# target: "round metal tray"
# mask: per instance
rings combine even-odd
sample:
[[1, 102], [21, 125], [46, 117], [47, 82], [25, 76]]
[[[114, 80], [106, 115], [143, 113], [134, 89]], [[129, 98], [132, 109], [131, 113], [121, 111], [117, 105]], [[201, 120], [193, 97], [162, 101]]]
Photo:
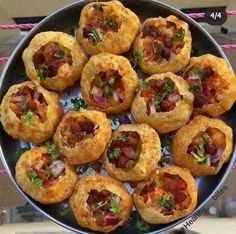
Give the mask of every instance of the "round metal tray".
[[[32, 30], [28, 34], [19, 44], [13, 52], [1, 76], [0, 101], [3, 97], [11, 85], [24, 82], [24, 67], [21, 56], [23, 51], [28, 45], [31, 39], [38, 33], [42, 31], [61, 31], [70, 34], [77, 28], [81, 10], [89, 1], [82, 0], [61, 9], [50, 15], [41, 22]], [[72, 214], [61, 217], [58, 212], [68, 205], [66, 201], [58, 204], [50, 205], [44, 205], [34, 201], [17, 186], [15, 179], [15, 167], [18, 157], [17, 153], [20, 147], [28, 145], [32, 147], [33, 145], [24, 142], [20, 140], [15, 140], [6, 133], [0, 125], [0, 153], [2, 161], [12, 182], [17, 189], [30, 204], [54, 222], [72, 231], [80, 233], [91, 233], [91, 231], [81, 227], [77, 224], [75, 219]], [[196, 48], [200, 54], [210, 53], [220, 57], [227, 59], [222, 50], [207, 31], [206, 31], [193, 20], [179, 11], [172, 7], [154, 0], [123, 0], [123, 4], [134, 12], [139, 16], [142, 22], [145, 18], [162, 16], [165, 17], [172, 14], [187, 22], [189, 24], [193, 39], [193, 48]], [[229, 173], [233, 164], [236, 154], [234, 153], [231, 157], [229, 163], [225, 164], [217, 175], [205, 177], [196, 177], [196, 181], [198, 185], [198, 203], [195, 212], [201, 208], [221, 186]], [[61, 94], [61, 102], [66, 112], [69, 108], [68, 101], [71, 97], [81, 97], [78, 82], [74, 87], [67, 90]], [[184, 221], [187, 217], [168, 224], [162, 225], [151, 225], [150, 233], [159, 233], [171, 228]], [[233, 128], [234, 134], [236, 130], [235, 118], [236, 114], [234, 107], [228, 112], [220, 117]], [[137, 230], [127, 224], [114, 231], [114, 233], [124, 234], [137, 233]], [[141, 78], [148, 77], [139, 70], [137, 71]], [[116, 128], [117, 124], [112, 126]]]

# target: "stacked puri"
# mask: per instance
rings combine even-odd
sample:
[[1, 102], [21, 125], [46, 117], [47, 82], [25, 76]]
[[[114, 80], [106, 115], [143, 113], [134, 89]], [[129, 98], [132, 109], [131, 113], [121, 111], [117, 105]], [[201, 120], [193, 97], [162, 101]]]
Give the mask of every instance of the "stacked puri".
[[[20, 187], [34, 199], [43, 204], [59, 203], [69, 198], [69, 203], [79, 225], [96, 231], [109, 232], [124, 224], [130, 215], [134, 203], [138, 211], [146, 222], [154, 224], [168, 223], [190, 214], [195, 208], [197, 201], [197, 186], [192, 175], [204, 176], [218, 173], [223, 164], [227, 162], [232, 151], [232, 129], [222, 121], [203, 116], [204, 113], [215, 118], [230, 109], [236, 98], [235, 90], [236, 82], [233, 72], [224, 60], [211, 55], [205, 55], [190, 59], [192, 38], [187, 24], [174, 16], [147, 19], [138, 35], [140, 21], [136, 15], [117, 1], [92, 3], [85, 6], [81, 13], [79, 30], [76, 39], [62, 32], [43, 32], [36, 35], [22, 54], [27, 75], [31, 80], [11, 87], [3, 99], [1, 107], [1, 122], [6, 132], [14, 138], [42, 145], [25, 152], [18, 161], [16, 167], [16, 180]], [[80, 112], [70, 111], [63, 116], [59, 95], [49, 90], [62, 91], [80, 80], [81, 91], [85, 102], [89, 105], [89, 110]], [[155, 168], [161, 157], [161, 147], [158, 133], [166, 133], [177, 130], [173, 143], [173, 155], [176, 166], [171, 166], [160, 169]], [[100, 158], [110, 176], [90, 175], [78, 180], [73, 166], [95, 161]], [[121, 113], [130, 108], [136, 124], [121, 125], [112, 133], [110, 121], [105, 114]], [[133, 44], [133, 55], [143, 71], [152, 76], [140, 82], [137, 75], [126, 58], [119, 55], [128, 51]], [[137, 182], [133, 199], [120, 181]], [[173, 74], [184, 70], [183, 77]], [[53, 137], [54, 144], [45, 141]], [[91, 55], [89, 62], [85, 51]], [[197, 116], [190, 120], [192, 115]]]

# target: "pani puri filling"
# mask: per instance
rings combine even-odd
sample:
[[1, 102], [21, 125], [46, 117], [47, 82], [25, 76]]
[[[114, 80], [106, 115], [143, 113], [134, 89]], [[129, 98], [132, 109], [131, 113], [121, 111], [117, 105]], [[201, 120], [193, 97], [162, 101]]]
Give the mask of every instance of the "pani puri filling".
[[162, 80], [157, 80], [143, 81], [142, 86], [141, 97], [144, 97], [146, 102], [147, 111], [147, 115], [156, 114], [154, 113], [161, 112], [168, 112], [172, 110], [176, 107], [176, 103], [182, 99], [182, 96], [180, 95], [178, 90], [175, 84], [171, 79], [167, 77]]
[[188, 84], [190, 88], [189, 89], [194, 95], [194, 107], [196, 108], [200, 108], [207, 104], [211, 104], [219, 102], [223, 99], [224, 93], [227, 88], [227, 84], [226, 83], [217, 72], [212, 69], [211, 65], [204, 64], [204, 65], [199, 64], [195, 64], [186, 74], [185, 77], [184, 77]]
[[143, 40], [144, 50], [143, 52], [145, 59], [159, 63], [172, 60], [180, 53], [185, 44], [184, 40], [185, 34], [185, 30], [182, 28], [178, 29], [175, 23], [166, 20], [165, 24], [160, 24], [160, 25], [157, 23], [153, 25], [145, 26], [144, 25], [143, 34]]
[[213, 166], [213, 167], [217, 166], [220, 160], [226, 146], [226, 142], [224, 133], [219, 130], [215, 128], [209, 128], [204, 132], [200, 132], [193, 138], [192, 142], [188, 147], [188, 154], [190, 154], [196, 160], [198, 164], [202, 165]]
[[140, 196], [142, 196], [144, 201], [147, 206], [154, 208], [165, 216], [172, 215], [174, 214], [174, 211], [187, 209], [191, 203], [191, 198], [187, 190], [187, 184], [179, 175], [175, 174], [163, 173], [157, 177], [154, 181], [144, 187], [140, 193]]
[[116, 138], [112, 140], [109, 146], [108, 151], [108, 158], [109, 162], [115, 165], [115, 167], [120, 168], [132, 169], [135, 165], [139, 159], [140, 154], [142, 150], [142, 143], [140, 135], [137, 132], [133, 131], [123, 131], [119, 133], [119, 134]]
[[70, 50], [59, 43], [51, 41], [46, 44], [39, 49], [35, 54], [33, 58], [33, 62], [35, 66], [36, 72], [37, 70], [38, 76], [40, 81], [49, 78], [55, 77], [58, 73], [59, 68], [65, 64], [67, 63], [71, 66], [73, 62]]
[[110, 226], [117, 225], [120, 221], [119, 215], [121, 211], [121, 207], [120, 202], [121, 198], [118, 196], [105, 189], [104, 189], [100, 191], [93, 189], [89, 192], [89, 195], [87, 201], [86, 201], [88, 209], [91, 213], [92, 216], [95, 220], [97, 225], [102, 226]]
[[95, 77], [92, 81], [90, 85], [90, 95], [91, 99], [93, 99], [96, 104], [104, 108], [108, 106], [115, 106], [121, 103], [123, 103], [125, 95], [124, 88], [122, 80], [122, 77], [117, 70], [109, 69], [107, 71], [103, 72], [102, 71], [95, 75]]
[[85, 117], [83, 117], [79, 119], [72, 117], [68, 117], [70, 118], [66, 119], [65, 124], [62, 128], [60, 132], [61, 132], [61, 134], [64, 144], [69, 146], [72, 148], [76, 147], [77, 144], [82, 141], [86, 139], [91, 138], [94, 136], [95, 132], [95, 130], [99, 128], [99, 126]]
[[17, 117], [22, 120], [25, 124], [29, 125], [33, 124], [34, 120], [38, 120], [41, 122], [45, 122], [47, 119], [47, 109], [48, 105], [42, 93], [38, 92], [36, 88], [34, 87], [32, 88], [28, 86], [24, 86], [19, 88], [17, 92], [11, 95], [10, 102], [10, 107]]
[[117, 32], [120, 27], [120, 25], [117, 18], [118, 18], [116, 15], [112, 14], [105, 13], [104, 9], [106, 5], [98, 3], [93, 4], [93, 10], [91, 14], [88, 19], [86, 27], [83, 28], [83, 37], [88, 39], [90, 43], [96, 44], [101, 41], [102, 41], [102, 37], [109, 32]]
[[31, 182], [38, 186], [43, 186], [47, 188], [51, 186], [55, 183], [56, 179], [60, 177], [60, 176], [64, 176], [65, 172], [65, 163], [62, 157], [60, 157], [60, 154], [55, 155], [55, 151], [54, 150], [54, 155], [48, 153], [42, 154], [42, 156], [33, 162], [31, 168], [30, 166], [27, 170], [28, 177], [30, 178]]

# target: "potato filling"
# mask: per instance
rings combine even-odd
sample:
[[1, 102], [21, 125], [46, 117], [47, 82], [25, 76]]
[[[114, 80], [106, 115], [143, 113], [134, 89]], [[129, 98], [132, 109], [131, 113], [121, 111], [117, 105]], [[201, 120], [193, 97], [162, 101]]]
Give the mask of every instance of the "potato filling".
[[96, 224], [100, 226], [110, 226], [117, 225], [120, 221], [119, 215], [121, 212], [121, 203], [120, 205], [121, 198], [118, 196], [105, 189], [104, 189], [100, 191], [93, 189], [89, 192], [89, 194], [88, 198], [86, 202], [88, 208], [91, 213], [92, 217], [96, 220]]
[[148, 115], [154, 114], [157, 112], [168, 112], [172, 110], [176, 107], [176, 103], [182, 99], [182, 96], [180, 95], [178, 90], [174, 82], [169, 78], [165, 78], [162, 80], [151, 80], [147, 82], [143, 80], [142, 86], [141, 97], [144, 97], [146, 102], [147, 112]]
[[191, 144], [188, 147], [188, 154], [189, 154], [193, 157], [194, 157], [198, 164], [203, 165], [213, 166], [213, 167], [217, 166], [219, 162], [224, 151], [226, 145], [225, 136], [221, 131], [215, 128], [208, 128], [205, 132], [201, 132], [196, 135], [193, 139]]
[[142, 196], [146, 205], [154, 208], [165, 216], [172, 215], [174, 214], [174, 211], [187, 209], [191, 203], [191, 198], [187, 191], [187, 184], [180, 176], [175, 174], [164, 173], [156, 177], [154, 181], [144, 187], [140, 193], [140, 196]]
[[108, 15], [108, 14], [104, 12], [104, 7], [105, 9], [106, 5], [98, 3], [93, 4], [93, 10], [92, 14], [89, 18], [88, 21], [87, 26], [83, 28], [83, 36], [84, 38], [88, 38], [89, 42], [96, 44], [102, 40], [103, 35], [107, 34], [109, 32], [118, 32], [119, 27], [120, 27], [117, 21], [117, 16], [113, 15]]
[[34, 64], [40, 81], [49, 78], [55, 77], [58, 73], [59, 68], [65, 64], [69, 64], [71, 66], [73, 62], [70, 50], [62, 45], [56, 42], [51, 41], [46, 44], [39, 49], [35, 54], [33, 58], [33, 62]]
[[108, 158], [110, 163], [114, 164], [117, 168], [121, 168], [132, 169], [135, 165], [139, 159], [140, 154], [142, 150], [142, 142], [140, 136], [137, 132], [131, 131], [124, 131], [119, 133], [119, 134], [116, 138], [112, 140], [109, 146], [107, 154], [108, 154]]
[[22, 86], [24, 87], [19, 88], [17, 92], [11, 95], [10, 102], [10, 106], [11, 110], [15, 113], [17, 117], [21, 119], [26, 125], [30, 125], [33, 124], [34, 120], [38, 120], [41, 122], [45, 122], [47, 119], [47, 109], [48, 105], [42, 93], [38, 92], [36, 88], [37, 87]]
[[69, 117], [66, 121], [65, 125], [63, 126], [61, 130], [61, 134], [63, 139], [64, 144], [68, 145], [72, 148], [76, 147], [77, 144], [82, 141], [86, 139], [91, 138], [94, 136], [95, 132], [99, 127], [98, 125], [88, 119], [89, 118], [83, 117], [82, 119], [78, 120], [79, 119], [73, 117]]
[[27, 169], [27, 173], [29, 178], [30, 178], [31, 182], [38, 186], [50, 187], [55, 181], [55, 179], [59, 178], [59, 177], [64, 175], [65, 171], [65, 163], [62, 157], [58, 154], [57, 157], [52, 158], [54, 157], [50, 154], [48, 153], [44, 154], [43, 154], [41, 158], [40, 158], [36, 161], [34, 161], [31, 167]]
[[143, 53], [145, 59], [153, 61], [160, 63], [164, 61], [169, 61], [174, 59], [181, 51], [185, 44], [184, 40], [185, 34], [185, 30], [182, 28], [177, 28], [175, 23], [168, 21], [167, 20], [165, 24], [157, 25], [153, 25], [145, 26], [143, 30], [143, 41], [144, 49]]
[[219, 74], [215, 71], [214, 71], [210, 65], [205, 65], [197, 64], [199, 65], [194, 65], [186, 74], [184, 78], [187, 82], [188, 83], [190, 88], [189, 89], [194, 95], [194, 107], [196, 108], [200, 108], [207, 104], [211, 104], [219, 102], [223, 99], [225, 89], [227, 89], [227, 84], [221, 78]]
[[115, 106], [118, 104], [122, 103], [124, 100], [125, 95], [124, 88], [121, 75], [120, 75], [118, 71], [110, 69], [109, 69], [105, 72], [100, 72], [96, 74], [94, 79], [93, 80], [90, 85], [90, 95], [96, 104], [104, 108], [108, 106]]

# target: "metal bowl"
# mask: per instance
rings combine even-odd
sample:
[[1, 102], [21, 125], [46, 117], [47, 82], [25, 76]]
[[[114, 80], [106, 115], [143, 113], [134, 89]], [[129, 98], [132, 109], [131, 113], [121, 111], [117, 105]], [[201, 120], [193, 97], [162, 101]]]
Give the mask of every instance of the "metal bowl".
[[[24, 67], [21, 56], [23, 51], [28, 45], [30, 41], [38, 32], [51, 30], [54, 31], [62, 31], [70, 34], [72, 30], [77, 28], [81, 10], [89, 1], [81, 0], [57, 11], [50, 15], [41, 22], [32, 30], [28, 34], [19, 44], [13, 52], [1, 76], [0, 101], [11, 85], [24, 82]], [[78, 225], [73, 215], [68, 215], [64, 217], [59, 217], [59, 211], [66, 207], [66, 202], [53, 205], [44, 205], [34, 201], [20, 189], [15, 180], [15, 167], [18, 157], [17, 152], [19, 148], [28, 144], [19, 140], [14, 140], [11, 136], [7, 135], [1, 125], [0, 130], [0, 143], [1, 147], [0, 152], [1, 158], [4, 165], [12, 182], [17, 189], [30, 204], [54, 222], [72, 231], [79, 233], [92, 233], [87, 229], [83, 228]], [[202, 54], [206, 53], [210, 53], [224, 58], [228, 61], [225, 55], [219, 46], [206, 30], [205, 30], [193, 20], [174, 8], [156, 0], [123, 0], [123, 4], [137, 14], [142, 21], [147, 18], [161, 16], [165, 17], [172, 14], [187, 22], [189, 24], [193, 39], [193, 48], [197, 48]], [[236, 156], [235, 151], [228, 164], [225, 164], [217, 175], [202, 178], [198, 177], [196, 179], [199, 191], [198, 202], [195, 212], [203, 207], [207, 202], [222, 185], [230, 171]], [[150, 233], [157, 233], [165, 231], [173, 227], [182, 222], [190, 216], [184, 218], [168, 224], [162, 225], [151, 225], [151, 229]], [[234, 134], [236, 130], [235, 120], [236, 112], [234, 108], [222, 116], [222, 119], [233, 128]], [[80, 95], [79, 84], [76, 84], [73, 88], [66, 91], [61, 94], [61, 101], [64, 105], [67, 98]], [[133, 228], [126, 224], [115, 231], [114, 233], [124, 234], [137, 233], [137, 229]], [[138, 70], [140, 77], [145, 75]], [[67, 111], [68, 105], [65, 109]]]

